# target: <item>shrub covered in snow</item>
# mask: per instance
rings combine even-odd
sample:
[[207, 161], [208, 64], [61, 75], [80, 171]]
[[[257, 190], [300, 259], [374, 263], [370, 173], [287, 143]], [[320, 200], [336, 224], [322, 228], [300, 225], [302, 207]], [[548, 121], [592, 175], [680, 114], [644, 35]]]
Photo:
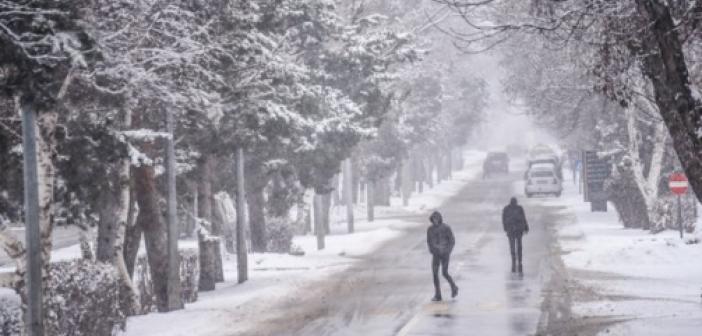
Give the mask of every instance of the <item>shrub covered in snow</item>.
[[120, 284], [117, 272], [112, 265], [83, 260], [53, 263], [51, 270], [51, 283], [45, 296], [48, 300], [47, 323], [47, 335], [79, 335], [92, 336], [111, 335], [114, 328], [124, 324], [125, 318], [120, 309], [119, 302], [119, 288]]
[[21, 319], [21, 311], [19, 298], [12, 290], [0, 288], [0, 335], [20, 335], [22, 326]]
[[[46, 335], [57, 336], [67, 335], [76, 336], [107, 336], [112, 335], [115, 328], [123, 326], [125, 322], [125, 317], [120, 310], [119, 301], [119, 281], [118, 276], [112, 265], [83, 260], [57, 262], [51, 265], [51, 282], [44, 296], [47, 307], [46, 324]], [[13, 295], [3, 295], [0, 290], [0, 335], [20, 335], [23, 328], [19, 298]]]
[[[678, 211], [677, 200], [675, 196], [668, 196], [666, 197], [660, 197], [656, 202], [652, 212], [651, 219], [653, 226], [652, 230], [657, 232], [668, 229], [678, 230]], [[685, 231], [692, 232], [695, 230], [696, 216], [696, 202], [691, 202], [684, 197], [681, 201], [683, 227]]]
[[267, 224], [267, 251], [278, 253], [289, 253], [291, 250], [294, 228], [294, 224], [291, 220], [284, 218], [272, 218]]

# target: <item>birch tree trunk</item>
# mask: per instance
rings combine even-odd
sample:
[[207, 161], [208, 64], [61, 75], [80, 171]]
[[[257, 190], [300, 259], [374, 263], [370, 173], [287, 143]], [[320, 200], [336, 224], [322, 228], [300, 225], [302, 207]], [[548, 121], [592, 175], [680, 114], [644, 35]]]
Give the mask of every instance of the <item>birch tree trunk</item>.
[[136, 198], [133, 189], [130, 195], [130, 201], [128, 219], [125, 234], [125, 240], [123, 250], [123, 258], [124, 258], [128, 275], [133, 279], [134, 273], [134, 266], [135, 266], [139, 248], [141, 243], [143, 228], [138, 224], [136, 220], [138, 216], [137, 211]]
[[[117, 270], [120, 277], [121, 284], [120, 291], [120, 302], [125, 313], [129, 315], [137, 314], [141, 310], [138, 292], [128, 269], [124, 254], [125, 238], [127, 228], [130, 223], [130, 215], [133, 210], [130, 183], [130, 175], [131, 163], [129, 158], [123, 158], [120, 163], [120, 169], [118, 175], [119, 191], [115, 216], [116, 221], [115, 234], [113, 241], [113, 248], [111, 252], [111, 261]], [[126, 124], [131, 128], [131, 116], [127, 116]]]
[[50, 268], [52, 245], [52, 241], [51, 237], [53, 229], [54, 205], [54, 197], [55, 169], [53, 161], [56, 150], [56, 145], [55, 132], [58, 121], [58, 113], [52, 111], [39, 113], [37, 117], [37, 150], [39, 206], [40, 210], [39, 217], [41, 240], [41, 248], [43, 264], [44, 288], [50, 280]]

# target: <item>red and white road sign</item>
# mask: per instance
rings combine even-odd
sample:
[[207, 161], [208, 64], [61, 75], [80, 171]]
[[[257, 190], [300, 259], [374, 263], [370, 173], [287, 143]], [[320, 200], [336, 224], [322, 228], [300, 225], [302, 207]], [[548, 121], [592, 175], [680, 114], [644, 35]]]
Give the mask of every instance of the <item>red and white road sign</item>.
[[687, 177], [682, 173], [677, 172], [670, 175], [669, 180], [669, 188], [671, 192], [677, 195], [681, 195], [686, 193], [689, 185]]

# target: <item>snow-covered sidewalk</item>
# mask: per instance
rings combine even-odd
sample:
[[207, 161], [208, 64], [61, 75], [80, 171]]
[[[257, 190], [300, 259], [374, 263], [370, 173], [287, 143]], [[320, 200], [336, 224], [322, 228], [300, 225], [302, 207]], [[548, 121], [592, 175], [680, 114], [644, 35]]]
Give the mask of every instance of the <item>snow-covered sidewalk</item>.
[[375, 221], [369, 224], [364, 217], [357, 216], [354, 234], [345, 234], [346, 223], [338, 221], [332, 227], [332, 234], [326, 237], [326, 249], [317, 251], [315, 236], [296, 236], [293, 243], [305, 250], [305, 255], [300, 257], [281, 254], [252, 254], [249, 259], [249, 281], [243, 284], [236, 284], [236, 256], [226, 256], [224, 266], [226, 283], [217, 284], [217, 291], [201, 293], [198, 301], [187, 305], [184, 310], [163, 314], [157, 313], [129, 318], [124, 336], [148, 335], [152, 336], [201, 335], [231, 335], [256, 323], [245, 317], [259, 313], [265, 314], [268, 307], [283, 298], [304, 295], [303, 289], [316, 281], [323, 280], [331, 275], [346, 269], [359, 260], [361, 256], [371, 253], [386, 242], [403, 234], [413, 224], [402, 218], [419, 213], [427, 213], [458, 193], [466, 184], [480, 173], [484, 152], [465, 152], [466, 169], [454, 173], [453, 179], [444, 182], [413, 196], [408, 207], [401, 206], [401, 199], [393, 198], [391, 207], [378, 207]]
[[589, 203], [585, 203], [569, 180], [562, 198], [544, 201], [550, 205], [566, 207], [565, 212], [572, 220], [567, 220], [558, 227], [558, 237], [563, 253], [563, 260], [572, 279], [585, 287], [588, 294], [573, 295], [573, 314], [579, 317], [603, 321], [601, 334], [614, 335], [699, 335], [702, 329], [702, 303], [700, 299], [702, 284], [702, 244], [686, 244], [675, 231], [666, 231], [654, 235], [642, 230], [626, 229], [619, 223], [616, 212], [610, 204], [608, 213], [591, 213]]

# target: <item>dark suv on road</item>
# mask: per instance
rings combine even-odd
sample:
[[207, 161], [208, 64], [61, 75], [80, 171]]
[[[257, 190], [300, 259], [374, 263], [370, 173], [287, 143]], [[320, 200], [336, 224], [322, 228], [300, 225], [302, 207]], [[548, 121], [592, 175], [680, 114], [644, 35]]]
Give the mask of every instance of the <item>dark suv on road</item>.
[[508, 155], [504, 152], [489, 152], [483, 164], [483, 178], [486, 178], [494, 174], [509, 174], [509, 159]]

